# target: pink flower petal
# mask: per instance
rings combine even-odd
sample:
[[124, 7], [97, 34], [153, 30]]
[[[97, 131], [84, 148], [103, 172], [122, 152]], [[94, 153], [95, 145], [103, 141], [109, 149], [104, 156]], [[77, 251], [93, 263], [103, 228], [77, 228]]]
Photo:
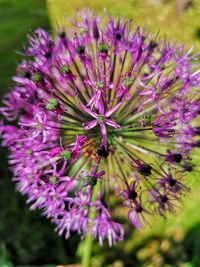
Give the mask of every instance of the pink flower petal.
[[132, 209], [132, 210], [129, 211], [128, 216], [128, 217], [130, 221], [133, 225], [134, 227], [138, 229], [141, 228], [141, 224], [140, 224], [138, 219], [138, 215], [136, 211]]
[[96, 178], [98, 178], [104, 175], [105, 173], [106, 172], [102, 170], [101, 172], [100, 170], [100, 172], [96, 174]]
[[85, 130], [89, 130], [93, 128], [97, 125], [97, 120], [93, 120], [84, 124], [84, 128]]
[[106, 151], [107, 151], [107, 137], [106, 126], [104, 124], [100, 124], [101, 131], [103, 139], [103, 145]]
[[90, 115], [95, 118], [97, 118], [98, 115], [90, 109], [86, 107], [86, 106], [79, 102], [78, 101], [79, 106], [83, 109], [84, 112]]
[[120, 128], [121, 126], [115, 122], [111, 120], [107, 119], [105, 121], [106, 124], [112, 127], [116, 128]]
[[106, 112], [105, 116], [108, 117], [109, 117], [121, 106], [124, 101], [124, 99], [122, 100], [110, 110]]

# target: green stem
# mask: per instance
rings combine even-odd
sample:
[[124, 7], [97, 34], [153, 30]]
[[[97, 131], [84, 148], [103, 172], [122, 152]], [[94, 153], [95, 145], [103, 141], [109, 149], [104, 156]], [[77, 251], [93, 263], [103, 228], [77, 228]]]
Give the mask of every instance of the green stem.
[[[88, 233], [85, 239], [84, 244], [83, 254], [81, 263], [81, 267], [90, 267], [91, 260], [92, 246], [93, 241], [92, 238], [90, 231], [88, 231]], [[99, 180], [93, 190], [91, 201], [92, 202], [96, 200], [100, 187], [100, 182]], [[93, 211], [95, 210], [91, 210], [89, 214], [89, 218], [93, 220], [94, 218], [95, 220], [96, 212]], [[90, 230], [91, 225], [88, 226], [89, 230]]]
[[84, 244], [84, 251], [81, 264], [82, 267], [89, 267], [90, 265], [91, 256], [92, 248], [92, 238], [91, 234], [88, 234], [85, 239]]
[[119, 132], [131, 132], [129, 131], [134, 132], [139, 132], [143, 131], [152, 130], [152, 127], [140, 128], [125, 128], [121, 127], [123, 128], [114, 129], [113, 128], [112, 133]]

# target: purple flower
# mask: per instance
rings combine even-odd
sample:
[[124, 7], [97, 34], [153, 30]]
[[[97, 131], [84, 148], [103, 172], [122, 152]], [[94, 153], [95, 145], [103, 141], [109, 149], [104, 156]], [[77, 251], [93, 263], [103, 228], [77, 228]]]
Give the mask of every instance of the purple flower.
[[156, 189], [152, 189], [150, 193], [150, 199], [149, 197], [150, 205], [153, 206], [153, 211], [164, 217], [166, 220], [166, 216], [167, 212], [175, 213], [175, 210], [176, 204], [178, 200], [173, 194], [171, 194], [170, 190], [165, 189], [163, 193], [161, 193]]
[[91, 173], [86, 172], [88, 171], [84, 171], [81, 173], [81, 177], [84, 181], [84, 185], [82, 186], [95, 186], [97, 183], [98, 179], [100, 179], [105, 173], [105, 171], [101, 171], [97, 173], [98, 165], [98, 164], [94, 166], [91, 172]]
[[51, 219], [59, 234], [69, 238], [72, 232], [78, 232], [83, 238], [89, 233], [102, 245], [106, 239], [110, 246], [124, 238], [124, 226], [112, 218], [117, 214], [114, 205], [110, 205], [116, 196], [118, 207], [134, 227], [139, 228], [148, 223], [149, 217], [159, 215], [165, 218], [169, 212], [173, 213], [182, 197], [190, 189], [186, 186], [187, 180], [187, 172], [193, 171], [192, 153], [193, 147], [199, 147], [198, 134], [199, 136], [198, 118], [200, 111], [199, 93], [197, 89], [200, 85], [200, 71], [194, 62], [199, 57], [190, 50], [185, 52], [183, 45], [171, 45], [165, 40], [157, 41], [155, 37], [138, 26], [135, 30], [131, 22], [125, 22], [111, 18], [103, 23], [103, 17], [98, 17], [90, 10], [84, 9], [77, 13], [74, 21], [68, 18], [71, 24], [70, 30], [58, 32], [55, 39], [41, 28], [28, 37], [29, 44], [25, 52], [26, 58], [17, 68], [17, 75], [13, 77], [14, 87], [5, 97], [0, 111], [3, 116], [0, 126], [2, 145], [9, 148], [9, 163], [13, 173], [13, 180], [21, 194], [26, 195], [31, 209], [41, 209], [43, 215]]
[[106, 209], [102, 206], [97, 212], [96, 218], [95, 219], [90, 230], [93, 238], [96, 238], [98, 235], [99, 240], [99, 244], [102, 245], [105, 238], [106, 237], [107, 237], [109, 245], [110, 246], [112, 246], [116, 241], [123, 240], [124, 234], [124, 229], [122, 225], [111, 220], [110, 215], [107, 209]]
[[102, 134], [103, 142], [102, 142], [105, 149], [106, 151], [107, 149], [107, 139], [106, 124], [112, 127], [116, 128], [120, 128], [120, 125], [119, 125], [115, 122], [109, 119], [108, 118], [121, 106], [122, 102], [121, 100], [118, 104], [111, 109], [105, 112], [104, 113], [104, 108], [101, 106], [97, 108], [99, 112], [99, 114], [89, 109], [82, 104], [80, 102], [80, 105], [84, 112], [88, 114], [94, 118], [95, 119], [91, 121], [84, 124], [84, 128], [85, 130], [89, 130], [93, 128], [98, 125], [100, 126], [101, 134]]
[[170, 138], [175, 134], [175, 130], [176, 122], [169, 117], [164, 114], [161, 114], [154, 123], [153, 126], [153, 131], [156, 136], [166, 138]]

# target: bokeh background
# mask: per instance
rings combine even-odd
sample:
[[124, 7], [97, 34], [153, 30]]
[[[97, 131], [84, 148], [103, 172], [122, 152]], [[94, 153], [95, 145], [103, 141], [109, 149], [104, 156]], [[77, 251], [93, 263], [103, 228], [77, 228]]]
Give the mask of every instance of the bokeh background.
[[[53, 34], [58, 28], [67, 26], [65, 15], [72, 17], [76, 8], [91, 7], [96, 13], [101, 14], [105, 6], [108, 15], [116, 17], [124, 17], [132, 19], [135, 25], [139, 24], [144, 27], [148, 27], [151, 32], [155, 33], [159, 31], [159, 35], [175, 43], [184, 43], [187, 50], [194, 44], [194, 52], [200, 51], [200, 0], [95, 0], [0, 0], [0, 98], [12, 87], [11, 76], [15, 74], [16, 67], [22, 58], [21, 54], [27, 42], [26, 35], [38, 27], [44, 28]], [[124, 242], [112, 248], [99, 247], [96, 243], [93, 247], [92, 260], [91, 266], [98, 267], [168, 267], [172, 266], [179, 267], [200, 267], [200, 162], [200, 152], [196, 149], [193, 156], [194, 171], [188, 178], [188, 186], [192, 188], [191, 193], [185, 196], [176, 215], [168, 216], [167, 222], [159, 219], [140, 231], [136, 231], [127, 224], [128, 233]], [[7, 160], [7, 153], [5, 149], [1, 149], [0, 154], [0, 267], [26, 266], [32, 266], [54, 267], [58, 265], [63, 265], [79, 263], [81, 258], [83, 245], [78, 235], [74, 235], [67, 241], [57, 236], [51, 223], [40, 215], [40, 212], [30, 211], [25, 203], [26, 199], [16, 192], [14, 184], [11, 180], [12, 175], [8, 169]]]

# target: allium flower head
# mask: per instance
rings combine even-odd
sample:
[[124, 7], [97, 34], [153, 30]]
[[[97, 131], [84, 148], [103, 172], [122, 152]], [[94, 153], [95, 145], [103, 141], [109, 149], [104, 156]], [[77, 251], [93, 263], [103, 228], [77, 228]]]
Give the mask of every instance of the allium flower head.
[[16, 85], [4, 98], [1, 112], [10, 125], [1, 125], [2, 145], [8, 147], [10, 152], [9, 161], [18, 190], [27, 197], [31, 209], [41, 208], [44, 215], [51, 219], [60, 235], [64, 234], [67, 239], [72, 232], [79, 232], [83, 237], [89, 233], [102, 244], [106, 238], [110, 246], [117, 241], [124, 239], [124, 228], [121, 223], [113, 219], [116, 215], [116, 210], [110, 200], [116, 197], [120, 214], [126, 217], [134, 227], [139, 228], [149, 221], [152, 216], [165, 216], [169, 212], [174, 212], [182, 194], [190, 190], [185, 184], [187, 170], [191, 171], [190, 157], [191, 151], [198, 143], [195, 136], [199, 133], [193, 122], [200, 112], [198, 88], [200, 83], [200, 71], [196, 62], [197, 56], [185, 51], [183, 45], [173, 45], [152, 35], [139, 27], [134, 27], [130, 21], [116, 20], [110, 18], [105, 22], [90, 11], [84, 10], [77, 15], [69, 30], [60, 30], [54, 38], [41, 28], [28, 37], [29, 44], [25, 53], [26, 59], [17, 68], [18, 73], [13, 79]]

